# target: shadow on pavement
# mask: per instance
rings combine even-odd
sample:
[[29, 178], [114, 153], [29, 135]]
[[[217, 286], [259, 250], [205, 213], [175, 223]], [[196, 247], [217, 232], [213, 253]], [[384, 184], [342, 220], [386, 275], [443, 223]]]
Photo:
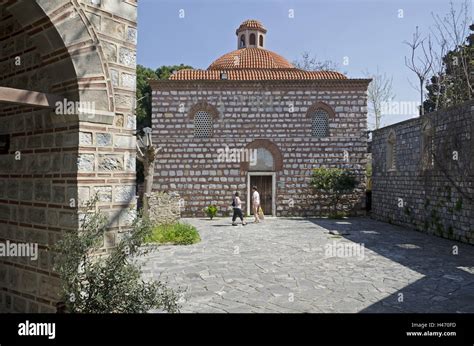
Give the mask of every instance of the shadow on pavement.
[[[434, 313], [451, 312], [474, 312], [474, 246], [389, 224], [365, 218], [349, 218], [340, 220], [322, 219], [306, 219], [313, 223], [330, 231], [336, 231], [344, 238], [356, 243], [364, 244], [365, 251], [369, 250], [387, 258], [423, 275], [424, 277], [370, 306], [360, 311], [369, 313], [392, 312], [430, 312]], [[453, 250], [456, 245], [458, 249], [458, 254], [454, 255]], [[399, 302], [399, 297], [403, 297], [403, 302]], [[451, 306], [448, 312], [446, 306]]]

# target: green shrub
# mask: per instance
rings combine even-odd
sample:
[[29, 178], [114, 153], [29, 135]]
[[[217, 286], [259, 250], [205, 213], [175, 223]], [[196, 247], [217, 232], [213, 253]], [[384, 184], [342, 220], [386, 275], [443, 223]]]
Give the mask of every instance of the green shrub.
[[158, 309], [170, 312], [179, 312], [178, 295], [159, 281], [145, 282], [141, 279], [141, 267], [136, 262], [135, 258], [147, 252], [141, 246], [145, 238], [151, 231], [150, 223], [145, 219], [137, 218], [132, 225], [132, 230], [123, 237], [107, 256], [90, 256], [94, 253], [97, 254], [102, 245], [108, 222], [107, 218], [95, 209], [97, 198], [87, 203], [85, 216], [82, 218], [80, 232], [67, 232], [53, 249], [57, 254], [53, 265], [61, 280], [61, 286], [60, 295], [66, 311], [74, 313], [145, 313], [153, 309]]
[[217, 215], [217, 211], [218, 211], [217, 207], [214, 205], [209, 205], [208, 207], [204, 208], [204, 211], [211, 220]]
[[344, 204], [344, 198], [348, 195], [352, 193], [357, 185], [357, 181], [354, 176], [350, 171], [336, 168], [327, 168], [324, 167], [313, 169], [310, 185], [317, 190], [329, 196], [330, 202], [333, 207], [331, 214], [337, 215], [339, 209], [344, 208], [340, 204]]
[[151, 243], [169, 244], [182, 245], [187, 245], [196, 243], [201, 240], [199, 234], [194, 226], [192, 226], [186, 223], [181, 223], [177, 223], [164, 225], [155, 226], [150, 234], [149, 234], [144, 242]]

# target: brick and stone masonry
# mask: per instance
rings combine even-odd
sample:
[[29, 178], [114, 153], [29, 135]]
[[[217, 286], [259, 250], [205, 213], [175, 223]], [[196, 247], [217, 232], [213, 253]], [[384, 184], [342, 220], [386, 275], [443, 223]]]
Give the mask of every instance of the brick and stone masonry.
[[[53, 254], [50, 248], [64, 231], [78, 231], [80, 205], [95, 194], [99, 195], [99, 207], [110, 216], [110, 230], [104, 238], [104, 252], [115, 244], [120, 233], [126, 230], [134, 213], [135, 195], [135, 119], [134, 112], [137, 29], [136, 24], [136, 0], [106, 0], [96, 5], [86, 0], [0, 0], [0, 86], [26, 91], [46, 93], [55, 98], [94, 104], [94, 114], [83, 112], [71, 115], [57, 114], [52, 106], [29, 104], [22, 99], [0, 100], [0, 135], [7, 135], [11, 144], [7, 153], [0, 154], [0, 241], [31, 242], [39, 244], [40, 253], [37, 261], [19, 257], [0, 258], [0, 312], [56, 312], [55, 305], [58, 300], [59, 279], [52, 269]], [[22, 156], [15, 160], [17, 152]]]
[[[239, 191], [244, 202], [244, 211], [250, 212], [250, 186], [258, 182], [265, 214], [277, 216], [327, 215], [327, 199], [315, 196], [309, 185], [313, 168], [322, 167], [346, 168], [354, 172], [359, 182], [349, 206], [353, 213], [360, 213], [364, 206], [365, 177], [367, 144], [367, 87], [370, 80], [349, 78], [336, 71], [307, 71], [297, 68], [280, 55], [265, 48], [267, 31], [261, 22], [252, 19], [243, 21], [235, 32], [238, 48], [213, 61], [206, 70], [188, 69], [177, 71], [168, 80], [152, 81], [152, 118], [154, 142], [161, 148], [156, 163], [154, 190], [176, 193], [181, 197], [181, 212], [187, 216], [202, 216], [204, 208], [211, 204], [217, 205], [220, 215], [227, 214], [234, 192]], [[222, 152], [231, 153], [223, 159]]]
[[377, 219], [417, 229], [424, 232], [467, 243], [474, 244], [474, 102], [470, 101], [458, 106], [425, 115], [419, 118], [409, 120], [374, 131], [372, 145], [373, 165], [372, 216]]
[[[154, 142], [163, 149], [158, 154], [155, 172], [154, 190], [177, 192], [183, 200], [182, 215], [191, 216], [202, 216], [204, 207], [212, 203], [218, 206], [220, 215], [224, 215], [230, 204], [232, 192], [241, 191], [243, 201], [247, 202], [249, 164], [218, 162], [217, 150], [226, 146], [230, 148], [266, 148], [273, 156], [273, 172], [275, 176], [275, 212], [276, 216], [320, 215], [326, 213], [325, 200], [316, 199], [309, 186], [312, 169], [320, 166], [348, 168], [355, 173], [359, 181], [354, 200], [354, 212], [360, 213], [364, 206], [366, 155], [367, 150], [366, 93], [368, 80], [342, 80], [290, 81], [152, 81], [153, 97], [153, 113], [152, 117]], [[329, 109], [330, 117], [329, 121], [330, 137], [314, 138], [311, 134], [311, 112], [320, 105]], [[213, 114], [213, 134], [211, 138], [194, 138], [193, 115], [197, 109], [206, 109]]]

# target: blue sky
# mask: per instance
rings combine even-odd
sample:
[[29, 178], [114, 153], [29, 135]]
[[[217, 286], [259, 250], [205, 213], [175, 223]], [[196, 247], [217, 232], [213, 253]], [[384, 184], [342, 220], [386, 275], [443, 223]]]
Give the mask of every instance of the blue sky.
[[[364, 77], [363, 72], [379, 70], [393, 77], [395, 100], [402, 102], [417, 101], [419, 97], [408, 81], [416, 82], [415, 76], [404, 64], [404, 56], [409, 54], [409, 48], [402, 42], [411, 38], [416, 26], [425, 34], [433, 24], [431, 12], [443, 15], [449, 11], [449, 0], [140, 0], [138, 7], [138, 63], [151, 68], [156, 68], [162, 65], [187, 64], [197, 68], [205, 69], [218, 57], [237, 48], [235, 30], [244, 19], [259, 19], [267, 29], [266, 48], [276, 52], [290, 61], [300, 58], [302, 52], [307, 51], [321, 60], [329, 59], [337, 63], [352, 78]], [[385, 125], [407, 119], [410, 115], [386, 116], [381, 123]], [[294, 10], [294, 18], [289, 18], [289, 10]], [[349, 65], [342, 65], [345, 57], [349, 59]], [[180, 18], [180, 10], [184, 10], [184, 18]], [[456, 5], [462, 0], [454, 0]], [[398, 17], [403, 10], [403, 18]]]

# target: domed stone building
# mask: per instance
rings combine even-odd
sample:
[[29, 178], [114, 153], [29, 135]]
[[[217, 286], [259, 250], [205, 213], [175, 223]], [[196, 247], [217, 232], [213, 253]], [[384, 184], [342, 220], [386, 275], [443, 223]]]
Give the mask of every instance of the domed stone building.
[[309, 186], [312, 169], [324, 166], [350, 169], [357, 175], [359, 182], [353, 205], [354, 212], [361, 212], [364, 206], [365, 171], [367, 146], [367, 89], [370, 79], [350, 79], [336, 71], [306, 71], [297, 68], [280, 55], [265, 48], [267, 30], [258, 20], [246, 20], [236, 29], [237, 49], [218, 58], [206, 70], [190, 69], [177, 71], [167, 80], [152, 80], [153, 106], [152, 118], [154, 141], [162, 149], [157, 157], [154, 181], [154, 190], [177, 192], [183, 200], [182, 214], [186, 216], [202, 215], [204, 206], [215, 203], [223, 215], [228, 209], [234, 192], [239, 191], [245, 204], [244, 211], [250, 213], [250, 188], [255, 184], [259, 189], [265, 214], [276, 216], [298, 215], [303, 216], [325, 214], [326, 202], [317, 197]]

